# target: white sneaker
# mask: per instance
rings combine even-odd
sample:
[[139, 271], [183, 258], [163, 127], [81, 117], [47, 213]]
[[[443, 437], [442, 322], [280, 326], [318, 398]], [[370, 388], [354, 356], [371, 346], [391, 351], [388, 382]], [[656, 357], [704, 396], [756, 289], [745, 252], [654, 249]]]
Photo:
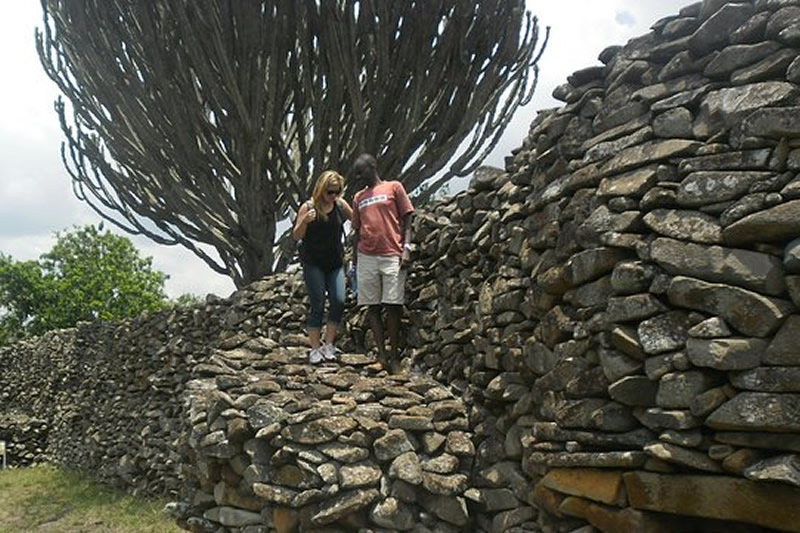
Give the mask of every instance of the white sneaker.
[[324, 354], [321, 348], [315, 348], [310, 351], [308, 357], [309, 363], [313, 364], [317, 364], [322, 362], [324, 358]]
[[331, 361], [336, 360], [337, 356], [337, 350], [333, 344], [324, 344], [320, 350], [325, 360]]

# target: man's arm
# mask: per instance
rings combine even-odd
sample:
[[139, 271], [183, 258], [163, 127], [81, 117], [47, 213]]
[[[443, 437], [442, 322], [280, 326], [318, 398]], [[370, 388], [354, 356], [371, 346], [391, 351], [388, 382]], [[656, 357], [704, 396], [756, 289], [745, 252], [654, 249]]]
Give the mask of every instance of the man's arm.
[[402, 220], [403, 233], [404, 237], [403, 240], [403, 247], [402, 262], [406, 262], [410, 260], [410, 256], [412, 249], [412, 225], [413, 211], [405, 214]]
[[352, 260], [354, 265], [357, 264], [358, 250], [358, 244], [360, 236], [360, 225], [361, 227], [360, 212], [358, 206], [358, 193], [353, 197], [353, 202], [350, 214], [351, 227], [353, 231], [353, 236], [352, 243], [353, 249]]
[[410, 258], [410, 254], [412, 247], [412, 217], [414, 208], [401, 182], [395, 182], [395, 202], [396, 208], [401, 220], [403, 239], [403, 252], [401, 258], [402, 262], [407, 262]]

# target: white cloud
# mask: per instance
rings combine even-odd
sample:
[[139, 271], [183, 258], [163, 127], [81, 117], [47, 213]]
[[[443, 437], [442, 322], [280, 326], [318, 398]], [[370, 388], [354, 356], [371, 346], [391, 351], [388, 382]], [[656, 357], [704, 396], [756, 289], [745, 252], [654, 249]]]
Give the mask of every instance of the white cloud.
[[[0, 252], [11, 255], [18, 260], [34, 259], [52, 247], [54, 232], [85, 224], [100, 222], [100, 218], [72, 194], [70, 180], [60, 160], [61, 134], [53, 107], [57, 89], [44, 73], [35, 50], [34, 27], [42, 25], [40, 2], [16, 0], [0, 3], [0, 62], [4, 69], [4, 83], [0, 84]], [[550, 42], [540, 65], [541, 72], [537, 92], [531, 104], [518, 112], [486, 163], [502, 167], [504, 157], [521, 144], [535, 115], [535, 110], [560, 105], [551, 96], [552, 90], [575, 71], [598, 63], [598, 54], [609, 45], [624, 44], [628, 39], [646, 33], [650, 25], [663, 16], [675, 14], [689, 2], [672, 0], [560, 0], [556, 2], [528, 0], [529, 9], [538, 16], [543, 30], [546, 25], [552, 26]], [[144, 256], [154, 257], [154, 267], [170, 275], [166, 289], [172, 297], [188, 292], [203, 295], [209, 292], [225, 296], [234, 289], [230, 280], [213, 272], [199, 259], [183, 248], [159, 246], [141, 237], [131, 237]]]
[[630, 12], [626, 11], [617, 11], [615, 18], [615, 21], [619, 24], [623, 26], [635, 26], [636, 20]]
[[[551, 97], [553, 89], [566, 81], [567, 77], [575, 71], [591, 66], [600, 64], [598, 57], [601, 51], [612, 45], [624, 45], [630, 39], [647, 33], [653, 23], [665, 16], [677, 15], [681, 8], [691, 3], [686, 0], [575, 0], [545, 1], [527, 0], [527, 7], [539, 20], [543, 39], [545, 26], [551, 26], [549, 43], [539, 64], [540, 72], [537, 91], [529, 105], [518, 110], [500, 141], [487, 159], [485, 163], [503, 168], [505, 156], [510, 154], [511, 150], [521, 145], [537, 110], [563, 105]], [[617, 19], [618, 13], [629, 13], [631, 24], [621, 24]]]

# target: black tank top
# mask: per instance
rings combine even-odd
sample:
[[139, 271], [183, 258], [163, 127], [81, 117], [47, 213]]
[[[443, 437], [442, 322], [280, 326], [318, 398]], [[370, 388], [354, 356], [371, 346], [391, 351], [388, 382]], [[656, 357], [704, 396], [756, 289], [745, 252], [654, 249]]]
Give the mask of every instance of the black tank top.
[[336, 202], [333, 208], [327, 215], [327, 221], [318, 218], [308, 225], [301, 249], [301, 258], [304, 263], [310, 263], [326, 271], [330, 271], [343, 266], [343, 245], [341, 239], [343, 219], [340, 206]]

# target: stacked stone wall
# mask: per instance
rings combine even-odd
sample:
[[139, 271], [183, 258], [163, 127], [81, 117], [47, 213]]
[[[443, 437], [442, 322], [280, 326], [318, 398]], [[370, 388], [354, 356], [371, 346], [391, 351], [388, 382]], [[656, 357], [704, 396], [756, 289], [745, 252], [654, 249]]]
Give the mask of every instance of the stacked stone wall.
[[371, 356], [343, 353], [335, 364], [308, 365], [306, 347], [263, 346], [261, 351], [251, 346], [216, 352], [213, 364], [206, 364], [189, 384], [186, 412], [193, 426], [180, 447], [190, 468], [185, 481], [185, 500], [176, 510], [183, 525], [193, 531], [245, 531], [249, 533], [301, 531], [405, 530], [455, 532], [471, 527], [472, 517], [466, 501], [472, 492], [470, 483], [474, 454], [466, 404], [434, 379], [420, 375], [388, 375]]
[[[218, 328], [203, 309], [146, 316], [121, 324], [84, 324], [74, 329], [52, 332], [32, 341], [23, 342], [0, 351], [3, 413], [0, 417], [0, 438], [6, 440], [10, 463], [15, 466], [51, 462], [91, 472], [104, 482], [147, 494], [177, 494], [179, 458], [171, 445], [181, 434], [182, 423], [180, 396], [195, 360], [195, 350], [202, 354], [213, 339], [208, 334]], [[29, 428], [39, 429], [33, 437]]]
[[242, 290], [225, 299], [211, 297], [205, 304], [150, 314], [118, 323], [83, 323], [75, 328], [51, 332], [37, 338], [0, 349], [0, 440], [6, 440], [9, 463], [15, 467], [48, 462], [90, 472], [100, 480], [136, 493], [177, 496], [183, 483], [182, 462], [177, 446], [189, 424], [182, 406], [188, 383], [214, 360], [215, 350], [243, 346], [262, 346], [266, 343], [292, 345], [305, 342], [301, 334], [305, 313], [298, 275], [280, 275]]
[[[798, 1], [754, 1], [704, 1], [656, 23], [651, 33], [600, 53], [601, 65], [576, 72], [553, 93], [565, 106], [540, 112], [523, 144], [507, 161], [506, 172], [485, 170], [474, 177], [470, 189], [418, 219], [422, 243], [410, 301], [416, 336], [413, 359], [459, 389], [473, 404], [477, 472], [512, 461], [530, 481], [530, 492], [519, 495], [519, 509], [537, 508], [536, 529], [522, 523], [521, 530], [568, 531], [588, 522], [601, 531], [728, 531], [734, 521], [743, 531], [797, 530], [799, 395], [798, 263], [800, 160]], [[478, 474], [473, 484], [489, 487]]]

